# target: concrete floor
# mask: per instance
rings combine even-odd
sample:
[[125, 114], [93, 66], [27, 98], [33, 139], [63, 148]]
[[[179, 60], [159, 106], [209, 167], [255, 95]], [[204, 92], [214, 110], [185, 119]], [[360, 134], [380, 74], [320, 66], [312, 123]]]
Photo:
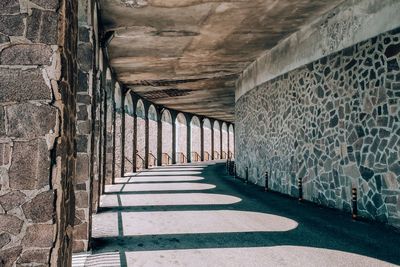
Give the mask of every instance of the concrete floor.
[[74, 255], [73, 266], [234, 266], [395, 266], [400, 263], [400, 233], [381, 225], [366, 222], [352, 221], [350, 215], [334, 210], [319, 207], [309, 203], [300, 203], [294, 199], [270, 192], [266, 193], [263, 189], [254, 185], [248, 185], [227, 175], [223, 163], [201, 164], [165, 167], [147, 171], [134, 176], [117, 179], [117, 185], [108, 186], [101, 202], [101, 212], [93, 216], [93, 240], [91, 253]]

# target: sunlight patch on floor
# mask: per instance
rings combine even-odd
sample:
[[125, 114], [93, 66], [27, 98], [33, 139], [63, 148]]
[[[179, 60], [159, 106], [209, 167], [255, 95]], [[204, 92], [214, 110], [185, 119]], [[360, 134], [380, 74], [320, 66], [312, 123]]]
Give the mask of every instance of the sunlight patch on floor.
[[391, 266], [395, 266], [383, 261], [357, 254], [344, 252], [336, 250], [297, 246], [277, 246], [273, 247], [241, 248], [190, 249], [186, 250], [141, 251], [137, 252], [126, 252], [127, 264], [129, 267], [134, 266], [185, 266], [198, 267], [211, 266], [220, 267], [225, 266], [229, 267], [234, 266], [289, 266], [296, 267], [313, 266], [318, 267], [325, 266], [346, 267], [351, 266], [355, 267], [376, 266], [382, 267]]
[[[176, 193], [174, 194], [155, 194], [121, 195], [120, 197], [122, 206], [130, 206], [134, 207], [139, 206], [158, 206], [199, 205], [224, 205], [237, 203], [241, 201], [241, 199], [233, 196], [220, 194], [194, 193]], [[101, 207], [119, 207], [118, 199], [117, 195], [105, 195], [101, 197]]]
[[148, 235], [175, 234], [219, 233], [246, 232], [275, 232], [288, 231], [296, 228], [298, 225], [296, 221], [284, 217], [263, 213], [243, 211], [223, 210], [217, 210], [215, 211], [173, 211], [151, 212], [122, 212], [123, 232], [125, 236]]
[[106, 192], [136, 192], [157, 191], [175, 191], [198, 190], [207, 190], [215, 188], [215, 185], [210, 184], [194, 183], [147, 183], [145, 184], [129, 184], [121, 185], [123, 184], [106, 186]]

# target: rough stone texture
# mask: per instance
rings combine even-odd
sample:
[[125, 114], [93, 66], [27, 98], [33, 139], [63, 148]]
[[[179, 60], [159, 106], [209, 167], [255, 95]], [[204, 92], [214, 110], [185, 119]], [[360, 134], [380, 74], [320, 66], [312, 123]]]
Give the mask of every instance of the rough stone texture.
[[0, 266], [69, 266], [71, 255], [73, 212], [74, 199], [72, 194], [75, 171], [75, 149], [74, 145], [75, 131], [76, 68], [77, 18], [77, 0], [35, 0], [29, 1], [3, 0], [0, 4], [0, 89], [0, 211], [8, 213], [0, 215], [1, 240], [0, 251]]
[[125, 148], [124, 147], [125, 158], [125, 162], [124, 166], [125, 170], [125, 173], [129, 173], [133, 171], [134, 169], [132, 163], [133, 165], [133, 157], [135, 154], [133, 150], [133, 143], [134, 123], [134, 119], [131, 115], [127, 114], [125, 116], [125, 140], [124, 144]]
[[16, 14], [18, 15], [0, 15], [0, 32], [5, 35], [12, 36], [20, 36], [23, 34], [24, 30], [24, 25], [23, 21], [24, 15]]
[[47, 191], [39, 194], [29, 202], [25, 203], [22, 208], [27, 219], [31, 220], [35, 223], [41, 223], [46, 222], [53, 219], [54, 215], [53, 207], [54, 203], [54, 191]]
[[52, 51], [51, 47], [44, 45], [40, 44], [28, 45], [23, 44], [19, 45], [15, 45], [8, 47], [1, 51], [0, 58], [0, 64], [9, 65], [47, 65], [51, 64]]
[[45, 134], [54, 133], [58, 118], [57, 109], [53, 107], [46, 105], [40, 105], [28, 103], [21, 103], [23, 104], [13, 105], [6, 109], [7, 117], [9, 122], [8, 125], [7, 134], [18, 138], [31, 139], [47, 135]]
[[49, 253], [48, 249], [35, 249], [31, 250], [27, 250], [22, 253], [21, 257], [17, 262], [21, 264], [25, 263], [32, 264], [34, 263], [39, 264], [47, 264], [49, 260]]
[[16, 235], [20, 233], [23, 223], [23, 221], [17, 217], [12, 215], [4, 214], [0, 214], [0, 231], [3, 232], [7, 232], [11, 234]]
[[248, 92], [238, 100], [236, 108], [236, 149], [241, 152], [236, 156], [239, 175], [243, 177], [248, 166], [251, 181], [263, 185], [264, 171], [270, 172], [270, 187], [274, 190], [294, 196], [298, 195], [297, 178], [303, 178], [303, 192], [306, 199], [328, 206], [349, 211], [351, 206], [351, 188], [356, 187], [358, 191], [358, 207], [360, 215], [399, 226], [400, 211], [396, 205], [400, 195], [400, 171], [399, 167], [400, 149], [400, 95], [398, 85], [400, 81], [400, 29], [378, 36], [318, 60], [263, 84]]
[[20, 101], [35, 100], [46, 100], [50, 101], [52, 99], [51, 90], [46, 84], [43, 78], [43, 72], [39, 69], [19, 70], [21, 69], [9, 69], [0, 67], [0, 75], [3, 79], [0, 79], [0, 88], [3, 88], [0, 91], [0, 102]]
[[32, 247], [49, 248], [53, 246], [54, 232], [54, 226], [49, 224], [33, 224], [35, 225], [28, 226], [26, 231], [27, 231], [25, 236], [22, 242], [23, 245], [28, 247]]
[[17, 259], [19, 255], [20, 255], [22, 251], [22, 247], [21, 246], [17, 246], [15, 247], [3, 250], [0, 251], [0, 266], [8, 267], [12, 267], [14, 263]]
[[169, 158], [173, 157], [172, 156], [172, 125], [169, 117], [169, 120], [165, 118], [165, 116], [166, 112], [163, 113], [162, 128], [162, 164], [167, 164]]
[[1, 233], [0, 236], [0, 249], [4, 247], [6, 245], [11, 241], [11, 236], [7, 233]]
[[5, 211], [7, 212], [15, 208], [16, 207], [18, 207], [25, 202], [26, 195], [19, 191], [12, 191], [8, 193], [7, 193], [4, 195], [0, 196], [0, 204]]
[[13, 156], [9, 172], [10, 189], [25, 190], [39, 189], [49, 184], [50, 159], [48, 153], [46, 142], [43, 140], [34, 140], [36, 141], [22, 142], [15, 142], [13, 148]]
[[220, 136], [221, 133], [219, 129], [220, 129], [219, 123], [217, 122], [215, 122], [214, 125], [214, 137], [213, 135], [214, 141], [214, 159], [220, 159], [221, 157], [220, 147], [221, 143]]
[[57, 44], [57, 36], [58, 14], [52, 11], [47, 11], [36, 9], [32, 9], [32, 14], [27, 19], [27, 27], [26, 36], [30, 41], [38, 43], [53, 44]]

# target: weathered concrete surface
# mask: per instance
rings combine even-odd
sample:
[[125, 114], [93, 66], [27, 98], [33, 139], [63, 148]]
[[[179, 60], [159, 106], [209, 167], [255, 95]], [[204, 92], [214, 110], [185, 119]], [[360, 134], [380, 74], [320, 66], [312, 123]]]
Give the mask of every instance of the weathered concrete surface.
[[239, 77], [236, 88], [236, 101], [243, 95], [257, 86], [280, 75], [325, 56], [338, 51], [379, 34], [393, 29], [400, 26], [400, 2], [396, 0], [352, 0], [345, 2], [296, 32], [260, 57], [248, 66]]
[[114, 0], [101, 0], [102, 19], [107, 32], [116, 32], [109, 45], [110, 61], [120, 81], [148, 99], [171, 108], [233, 122], [235, 81], [242, 70], [265, 51], [272, 48], [281, 40], [337, 5], [343, 0], [325, 0], [321, 1], [301, 0], [253, 0], [249, 1], [197, 0], [171, 1], [149, 0], [136, 1]]

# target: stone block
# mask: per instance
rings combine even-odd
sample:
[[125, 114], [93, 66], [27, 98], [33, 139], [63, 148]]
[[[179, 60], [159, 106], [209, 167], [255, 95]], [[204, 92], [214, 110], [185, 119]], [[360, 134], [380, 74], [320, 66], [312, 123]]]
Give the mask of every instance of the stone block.
[[17, 217], [12, 215], [4, 214], [0, 214], [0, 232], [7, 232], [14, 235], [18, 235], [20, 232], [23, 225], [23, 221]]
[[25, 203], [22, 207], [26, 218], [31, 220], [35, 223], [41, 223], [46, 222], [53, 219], [55, 207], [54, 206], [54, 194], [53, 190], [41, 193], [35, 197], [29, 202]]
[[6, 212], [7, 212], [19, 206], [24, 203], [26, 195], [19, 191], [13, 191], [1, 196], [0, 197], [0, 204]]
[[76, 137], [77, 148], [77, 152], [87, 152], [88, 146], [88, 136], [84, 135], [80, 135]]
[[77, 116], [77, 120], [79, 120], [83, 121], [88, 120], [88, 115], [87, 106], [85, 105], [79, 105], [78, 107]]
[[19, 45], [15, 45], [8, 47], [1, 51], [0, 58], [0, 63], [4, 65], [51, 65], [52, 50], [49, 46], [41, 44], [21, 44]]
[[92, 67], [93, 53], [92, 45], [89, 43], [82, 43], [78, 45], [78, 63], [81, 69], [87, 72], [90, 71]]
[[91, 132], [92, 128], [91, 121], [81, 121], [77, 123], [77, 132], [78, 134], [89, 135]]
[[7, 108], [6, 112], [9, 123], [8, 124], [7, 135], [12, 137], [32, 139], [34, 138], [43, 137], [47, 134], [55, 131], [55, 129], [57, 118], [57, 108], [47, 105], [37, 105], [29, 103], [23, 103], [21, 104], [13, 105]]
[[82, 224], [74, 226], [74, 229], [73, 238], [77, 240], [88, 240], [88, 224], [86, 223], [82, 223]]
[[86, 219], [85, 210], [81, 209], [79, 209], [75, 211], [75, 214], [74, 225], [78, 225], [82, 223], [88, 219]]
[[49, 184], [50, 164], [49, 153], [46, 142], [43, 140], [34, 140], [36, 141], [18, 142], [14, 142], [13, 155], [9, 172], [9, 181], [11, 189], [24, 190], [29, 190], [42, 188], [44, 186]]
[[31, 225], [27, 227], [26, 234], [22, 240], [22, 244], [26, 247], [52, 247], [53, 243], [54, 233], [54, 225], [44, 224], [34, 224], [36, 225]]
[[80, 70], [78, 72], [78, 85], [77, 92], [88, 92], [88, 74]]
[[50, 11], [46, 11], [37, 9], [32, 9], [32, 14], [28, 17], [27, 21], [27, 25], [26, 36], [30, 41], [37, 43], [53, 44], [57, 44], [58, 32], [57, 28], [58, 22], [58, 14], [54, 12]]
[[19, 260], [18, 258], [18, 263], [22, 263], [22, 264], [26, 263], [28, 264], [37, 263], [41, 263], [45, 264], [48, 263], [50, 250], [46, 249], [34, 249], [32, 250], [25, 250], [22, 254], [20, 258]]
[[15, 247], [0, 251], [0, 266], [5, 267], [10, 267], [14, 266], [14, 263], [22, 252], [22, 246], [19, 246]]
[[81, 252], [82, 252], [86, 250], [86, 245], [84, 241], [75, 240], [74, 238], [73, 243], [73, 251], [74, 253]]
[[87, 154], [83, 154], [79, 153], [77, 154], [76, 169], [76, 179], [75, 184], [77, 184], [88, 181], [89, 179], [89, 158]]
[[88, 202], [88, 196], [87, 192], [82, 192], [82, 191], [80, 192], [76, 192], [75, 197], [75, 206], [78, 208], [88, 208], [89, 203]]
[[44, 80], [42, 72], [40, 69], [31, 69], [27, 70], [11, 69], [0, 68], [0, 77], [2, 77], [0, 80], [0, 102], [22, 101], [33, 100], [45, 100], [52, 101], [52, 93], [51, 89], [47, 86]]
[[6, 245], [11, 241], [11, 236], [7, 233], [1, 233], [0, 236], [0, 249], [4, 247]]
[[10, 14], [19, 13], [20, 9], [19, 4], [19, 0], [2, 0], [0, 3], [0, 14]]
[[32, 2], [45, 9], [57, 9], [59, 6], [59, 0], [29, 0]]
[[24, 23], [23, 21], [24, 15], [0, 15], [0, 33], [10, 36], [22, 36], [24, 32]]

